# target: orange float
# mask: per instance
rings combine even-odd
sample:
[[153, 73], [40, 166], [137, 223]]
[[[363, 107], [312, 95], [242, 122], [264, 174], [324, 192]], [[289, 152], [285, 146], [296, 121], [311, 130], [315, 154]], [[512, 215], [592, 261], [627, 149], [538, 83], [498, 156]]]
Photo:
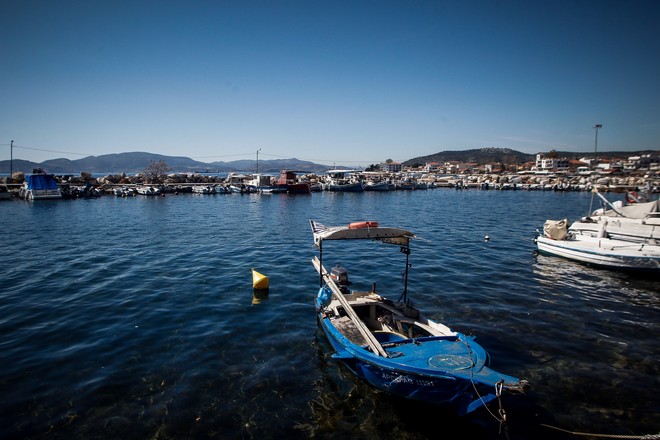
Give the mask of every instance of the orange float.
[[374, 221], [362, 221], [360, 222], [353, 222], [348, 225], [349, 230], [350, 229], [371, 228], [372, 228], [380, 226], [379, 225], [379, 223]]

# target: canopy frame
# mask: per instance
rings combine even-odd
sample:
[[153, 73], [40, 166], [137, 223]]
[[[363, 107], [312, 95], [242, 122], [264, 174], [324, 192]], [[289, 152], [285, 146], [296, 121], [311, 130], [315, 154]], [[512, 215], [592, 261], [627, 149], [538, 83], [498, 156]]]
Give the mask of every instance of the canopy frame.
[[[371, 240], [400, 246], [400, 251], [406, 255], [403, 292], [398, 301], [407, 304], [407, 290], [409, 265], [410, 245], [410, 241], [415, 238], [415, 234], [405, 229], [388, 227], [372, 226], [368, 226], [358, 228], [346, 226], [327, 227], [310, 219], [310, 226], [313, 232], [314, 244], [319, 250], [319, 262], [322, 267], [323, 263], [323, 242], [326, 240]], [[323, 274], [319, 272], [319, 285], [323, 286]]]

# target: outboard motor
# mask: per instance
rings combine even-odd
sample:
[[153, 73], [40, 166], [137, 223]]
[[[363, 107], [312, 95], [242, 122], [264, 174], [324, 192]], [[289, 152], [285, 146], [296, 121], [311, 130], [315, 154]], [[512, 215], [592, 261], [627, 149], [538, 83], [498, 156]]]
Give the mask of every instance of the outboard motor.
[[344, 294], [349, 294], [350, 292], [348, 287], [351, 283], [348, 278], [348, 273], [346, 269], [337, 265], [331, 269], [330, 278], [336, 283], [340, 290]]

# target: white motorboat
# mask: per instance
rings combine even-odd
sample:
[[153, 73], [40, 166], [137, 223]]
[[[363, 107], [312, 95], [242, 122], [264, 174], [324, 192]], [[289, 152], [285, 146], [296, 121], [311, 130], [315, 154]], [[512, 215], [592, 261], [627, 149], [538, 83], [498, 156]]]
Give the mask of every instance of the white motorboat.
[[605, 236], [609, 238], [652, 244], [660, 244], [660, 201], [656, 200], [644, 202], [629, 203], [625, 205], [620, 201], [611, 203], [596, 190], [592, 191], [605, 202], [606, 206], [595, 211], [589, 216], [583, 217], [572, 224], [568, 230], [592, 236]]
[[628, 205], [612, 204], [596, 191], [593, 191], [609, 204], [610, 209], [602, 209], [569, 225], [568, 219], [558, 220], [547, 220], [544, 225], [543, 232], [538, 234], [535, 240], [540, 253], [566, 258], [599, 267], [611, 269], [660, 273], [660, 218], [658, 211], [658, 201]]
[[536, 236], [536, 242], [539, 253], [561, 257], [603, 268], [612, 269], [660, 273], [660, 245], [629, 241], [595, 236], [577, 231], [567, 231], [565, 237], [555, 239], [545, 234]]
[[210, 185], [196, 185], [192, 187], [192, 191], [193, 193], [202, 194], [215, 194], [216, 192], [214, 187]]
[[156, 187], [152, 186], [138, 186], [136, 189], [138, 194], [150, 196], [154, 196], [162, 194], [161, 193], [160, 189]]

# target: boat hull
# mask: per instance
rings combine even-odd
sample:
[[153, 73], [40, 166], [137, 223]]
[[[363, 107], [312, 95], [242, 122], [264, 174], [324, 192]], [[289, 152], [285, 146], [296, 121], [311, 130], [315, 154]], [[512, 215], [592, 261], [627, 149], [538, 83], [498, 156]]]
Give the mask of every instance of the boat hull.
[[61, 191], [58, 189], [56, 190], [26, 190], [20, 193], [22, 199], [33, 201], [38, 200], [52, 200], [63, 199]]
[[641, 243], [627, 242], [583, 235], [579, 235], [563, 240], [554, 240], [543, 235], [536, 238], [538, 251], [543, 254], [560, 257], [603, 268], [619, 270], [660, 272], [660, 246]]
[[[402, 344], [387, 350], [395, 357], [385, 358], [376, 355], [366, 349], [352, 344], [332, 325], [330, 320], [319, 315], [320, 325], [335, 351], [334, 356], [359, 379], [384, 392], [394, 396], [448, 408], [459, 415], [465, 415], [481, 407], [496, 398], [496, 384], [501, 381], [507, 387], [517, 388], [521, 385], [518, 379], [494, 371], [487, 367], [488, 355], [482, 347], [462, 334], [458, 334], [457, 338], [439, 338], [419, 339], [417, 343]], [[424, 348], [420, 349], [422, 343]]]
[[341, 184], [328, 184], [328, 191], [343, 192], [361, 192], [364, 190], [363, 186], [361, 182], [355, 182], [357, 183]]
[[364, 185], [363, 189], [365, 190], [363, 191], [388, 191], [392, 188], [390, 188], [390, 184], [387, 182], [383, 181], [383, 182], [372, 183], [368, 183]]
[[311, 194], [311, 188], [309, 184], [305, 183], [295, 183], [291, 184], [286, 184], [285, 189], [286, 187], [286, 191], [290, 194]]

